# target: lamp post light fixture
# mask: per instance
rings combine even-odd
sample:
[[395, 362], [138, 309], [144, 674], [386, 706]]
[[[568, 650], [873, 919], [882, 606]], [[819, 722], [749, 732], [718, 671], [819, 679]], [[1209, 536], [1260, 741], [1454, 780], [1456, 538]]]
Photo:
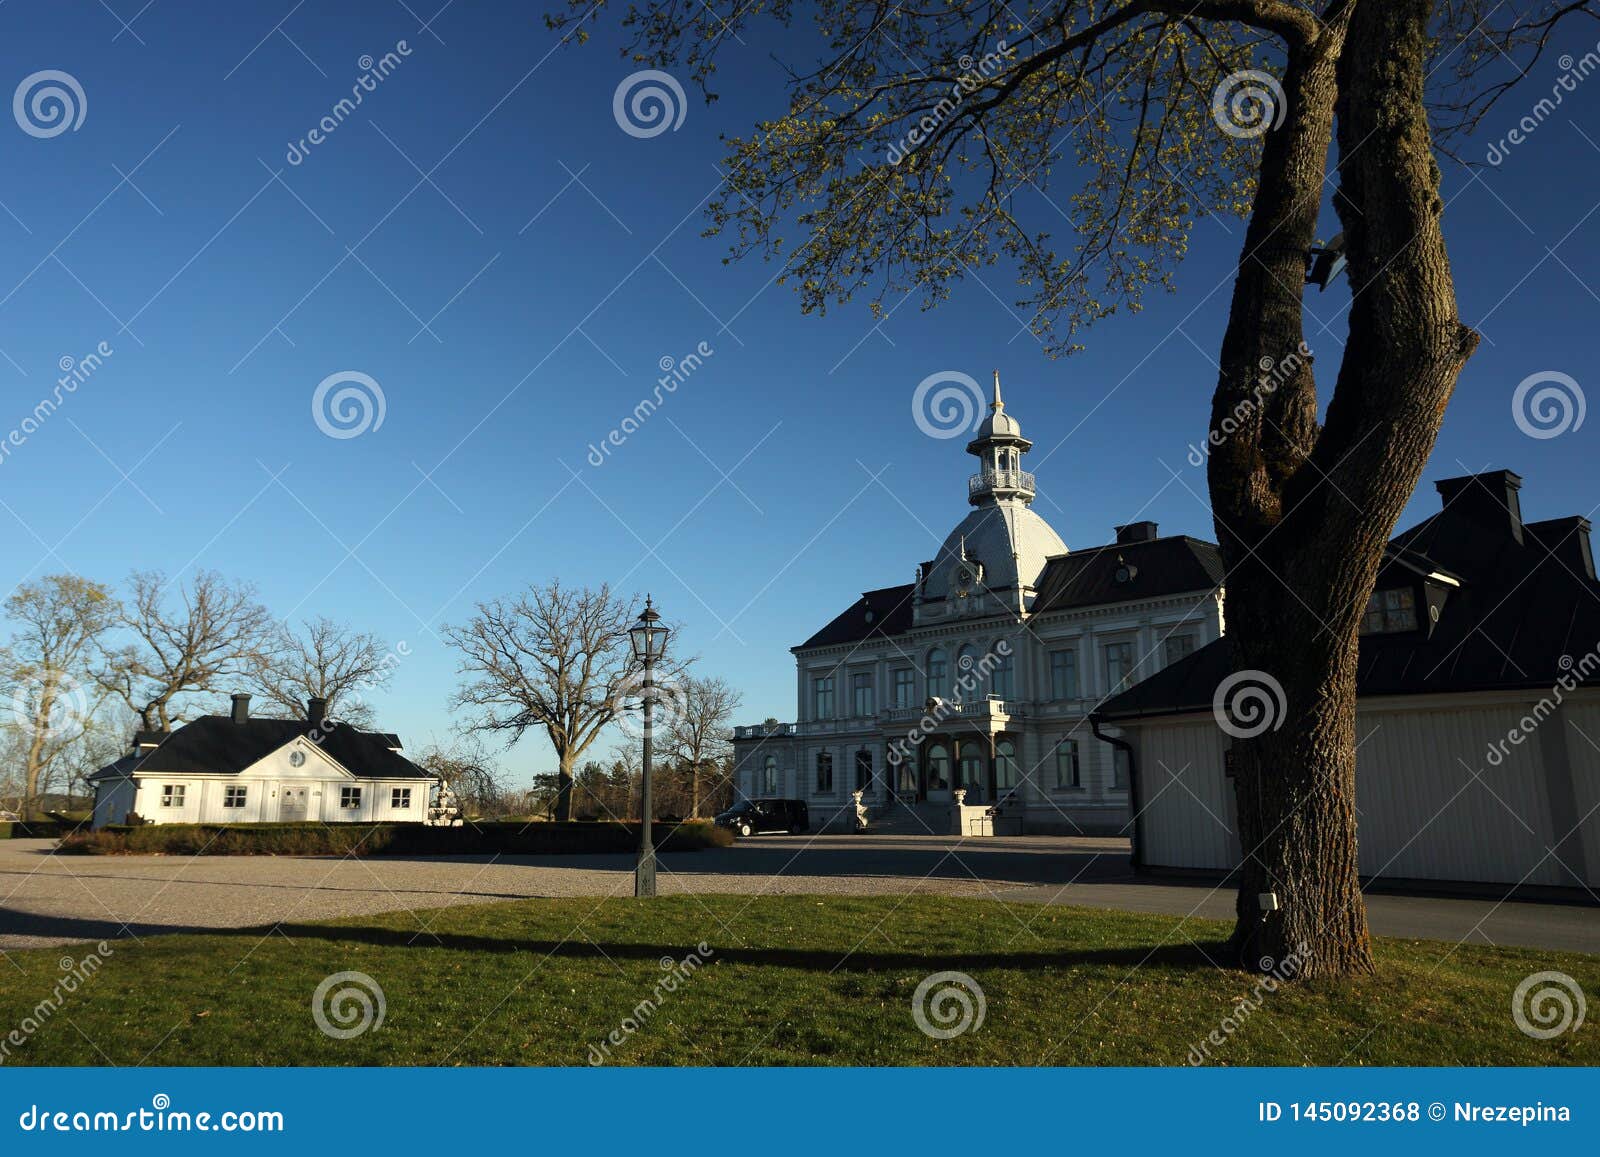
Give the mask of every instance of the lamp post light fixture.
[[652, 814], [653, 708], [655, 693], [653, 678], [654, 664], [663, 657], [668, 633], [648, 596], [646, 606], [629, 632], [634, 658], [643, 665], [643, 734], [640, 842], [635, 874], [635, 897], [654, 897], [656, 893], [655, 853], [652, 841]]

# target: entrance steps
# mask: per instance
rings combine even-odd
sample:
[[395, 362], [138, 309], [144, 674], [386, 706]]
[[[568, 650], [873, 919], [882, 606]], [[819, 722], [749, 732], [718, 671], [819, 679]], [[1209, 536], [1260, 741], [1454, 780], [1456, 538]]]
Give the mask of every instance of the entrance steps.
[[903, 801], [886, 805], [880, 805], [869, 810], [869, 830], [875, 834], [902, 835], [952, 835], [952, 805], [948, 803], [935, 803]]

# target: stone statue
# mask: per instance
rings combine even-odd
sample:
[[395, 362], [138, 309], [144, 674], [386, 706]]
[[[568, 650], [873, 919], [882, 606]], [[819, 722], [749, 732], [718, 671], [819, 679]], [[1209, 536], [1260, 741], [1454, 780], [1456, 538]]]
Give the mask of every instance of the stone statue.
[[868, 828], [868, 810], [863, 801], [864, 790], [857, 790], [851, 793], [854, 807], [854, 830], [858, 833], [865, 832]]

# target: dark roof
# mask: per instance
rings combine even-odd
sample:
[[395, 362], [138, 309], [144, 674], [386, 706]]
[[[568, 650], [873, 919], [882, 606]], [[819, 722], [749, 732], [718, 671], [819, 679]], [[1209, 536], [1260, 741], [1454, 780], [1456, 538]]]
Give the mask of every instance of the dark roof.
[[86, 782], [94, 782], [105, 779], [127, 777], [139, 763], [142, 757], [136, 753], [123, 757], [97, 770], [86, 777]]
[[[1217, 545], [1181, 535], [1136, 542], [1117, 543], [1076, 551], [1050, 559], [1039, 581], [1037, 597], [1032, 609], [1035, 615], [1052, 611], [1160, 597], [1215, 588], [1222, 582], [1224, 571]], [[1117, 573], [1124, 563], [1133, 571], [1126, 582], [1117, 582]]]
[[848, 609], [835, 618], [796, 649], [801, 649], [851, 643], [877, 637], [888, 637], [905, 633], [912, 627], [914, 583], [866, 592]]
[[[318, 729], [305, 720], [254, 718], [239, 723], [226, 716], [204, 716], [177, 729], [152, 751], [141, 757], [129, 756], [93, 774], [92, 779], [129, 773], [214, 774], [236, 774], [300, 736], [312, 736], [311, 741], [356, 777], [384, 779], [431, 778], [431, 774], [390, 748], [393, 735], [363, 731], [341, 722], [329, 722]], [[133, 760], [137, 767], [118, 771]]]
[[[1452, 505], [1393, 539], [1378, 578], [1377, 590], [1412, 584], [1439, 605], [1439, 619], [1429, 630], [1427, 602], [1418, 599], [1418, 630], [1361, 637], [1356, 685], [1360, 696], [1551, 688], [1565, 677], [1600, 687], [1600, 672], [1580, 660], [1600, 645], [1600, 584], [1594, 579], [1585, 519], [1566, 518], [1526, 524], [1508, 517], [1497, 523], [1482, 517], [1483, 512], [1460, 509]], [[1214, 690], [1232, 668], [1226, 636], [1106, 702], [1099, 712], [1106, 718], [1210, 710]], [[1432, 574], [1454, 578], [1460, 586], [1428, 578]]]

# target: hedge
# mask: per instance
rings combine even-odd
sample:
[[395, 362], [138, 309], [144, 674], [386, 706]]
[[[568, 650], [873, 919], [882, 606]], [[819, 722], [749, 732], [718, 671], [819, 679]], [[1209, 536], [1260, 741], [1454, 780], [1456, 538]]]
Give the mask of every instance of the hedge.
[[74, 829], [72, 825], [53, 820], [39, 821], [0, 821], [0, 839], [21, 838], [56, 838], [66, 835]]
[[[57, 849], [66, 854], [297, 855], [410, 855], [495, 854], [532, 855], [628, 853], [638, 848], [638, 825], [619, 823], [543, 823], [474, 823], [459, 827], [432, 827], [420, 824], [323, 824], [319, 823], [110, 825], [98, 831], [66, 835]], [[706, 821], [653, 826], [657, 849], [665, 853], [731, 845], [731, 833]]]

